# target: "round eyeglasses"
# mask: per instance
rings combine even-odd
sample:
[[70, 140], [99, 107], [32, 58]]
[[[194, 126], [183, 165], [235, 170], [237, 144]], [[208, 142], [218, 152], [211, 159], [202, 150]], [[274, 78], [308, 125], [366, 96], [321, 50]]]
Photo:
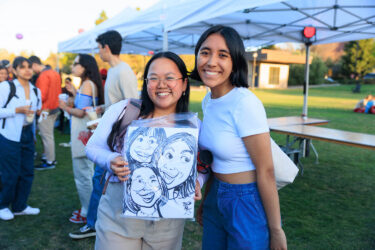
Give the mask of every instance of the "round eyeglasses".
[[161, 81], [165, 84], [170, 88], [174, 88], [179, 80], [183, 79], [184, 78], [167, 77], [163, 79], [161, 78], [153, 77], [149, 77], [144, 79], [146, 82], [148, 86], [152, 87], [156, 87]]

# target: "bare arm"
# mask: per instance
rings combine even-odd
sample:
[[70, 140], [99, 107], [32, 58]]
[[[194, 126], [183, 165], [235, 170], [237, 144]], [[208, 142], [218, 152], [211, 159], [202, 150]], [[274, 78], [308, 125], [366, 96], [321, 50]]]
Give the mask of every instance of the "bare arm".
[[252, 161], [256, 167], [257, 183], [267, 218], [270, 231], [270, 249], [287, 249], [287, 246], [285, 234], [281, 226], [281, 221], [279, 199], [276, 186], [270, 141], [269, 133], [263, 133], [242, 138], [248, 152], [251, 157]]

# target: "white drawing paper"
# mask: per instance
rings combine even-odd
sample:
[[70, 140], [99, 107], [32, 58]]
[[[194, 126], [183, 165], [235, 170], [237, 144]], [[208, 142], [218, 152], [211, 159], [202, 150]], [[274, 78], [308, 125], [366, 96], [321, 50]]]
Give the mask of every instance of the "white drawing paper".
[[126, 217], [145, 218], [193, 218], [194, 212], [194, 200], [196, 177], [197, 173], [196, 166], [197, 152], [198, 130], [197, 126], [193, 126], [173, 127], [144, 127], [145, 124], [140, 124], [143, 126], [130, 125], [126, 135], [124, 157], [128, 162], [131, 170], [130, 178], [124, 183], [124, 192], [123, 213]]

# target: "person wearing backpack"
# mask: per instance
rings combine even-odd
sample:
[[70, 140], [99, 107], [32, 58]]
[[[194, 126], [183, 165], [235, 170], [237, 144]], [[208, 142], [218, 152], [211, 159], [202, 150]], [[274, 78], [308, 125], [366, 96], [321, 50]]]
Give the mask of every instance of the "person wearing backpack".
[[40, 212], [39, 208], [30, 207], [27, 202], [31, 190], [34, 174], [34, 155], [35, 149], [32, 129], [32, 125], [35, 118], [35, 112], [41, 109], [41, 94], [39, 90], [33, 86], [30, 82], [32, 75], [31, 62], [27, 59], [23, 57], [16, 57], [13, 63], [14, 73], [18, 78], [13, 81], [3, 82], [0, 86], [0, 166], [2, 189], [0, 192], [0, 220], [10, 220], [14, 218], [14, 215], [36, 215]]

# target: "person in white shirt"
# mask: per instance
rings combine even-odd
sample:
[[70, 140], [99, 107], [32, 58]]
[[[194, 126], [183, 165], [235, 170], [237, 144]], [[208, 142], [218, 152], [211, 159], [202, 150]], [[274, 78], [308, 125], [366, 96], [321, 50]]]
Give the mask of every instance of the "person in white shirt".
[[[87, 157], [103, 168], [107, 170], [108, 187], [100, 200], [96, 225], [96, 238], [95, 249], [129, 249], [133, 250], [142, 249], [181, 249], [184, 224], [184, 219], [167, 219], [156, 221], [142, 220], [122, 217], [123, 181], [126, 181], [131, 173], [120, 153], [122, 149], [115, 146], [112, 139], [117, 138], [119, 124], [123, 121], [117, 119], [128, 104], [128, 100], [123, 100], [111, 106], [105, 113], [86, 147]], [[144, 80], [142, 92], [142, 103], [139, 119], [155, 118], [176, 113], [187, 112], [189, 100], [189, 86], [186, 67], [182, 59], [172, 52], [162, 52], [153, 56], [145, 67]], [[195, 189], [196, 200], [201, 198], [200, 189]]]
[[[207, 94], [202, 103], [202, 107], [204, 115], [200, 133], [199, 142], [200, 148], [209, 150], [213, 155], [212, 171], [213, 175], [211, 186], [206, 188], [207, 196], [203, 204], [203, 234], [202, 249], [287, 249], [285, 234], [281, 226], [279, 199], [276, 187], [272, 157], [269, 130], [265, 110], [260, 100], [248, 89], [247, 76], [247, 66], [243, 42], [237, 31], [229, 27], [218, 25], [210, 28], [203, 33], [198, 41], [195, 49], [196, 63], [195, 67], [191, 74], [192, 78], [202, 82], [212, 91]], [[198, 213], [198, 221], [202, 222], [201, 217], [201, 209]]]
[[125, 99], [130, 98], [139, 98], [137, 87], [137, 79], [133, 71], [129, 65], [120, 59], [120, 54], [122, 46], [122, 38], [119, 32], [112, 30], [104, 33], [98, 36], [96, 40], [98, 44], [99, 50], [99, 54], [101, 58], [104, 62], [108, 62], [111, 66], [107, 73], [107, 76], [104, 88], [105, 109], [107, 109], [113, 104]]
[[[14, 215], [34, 215], [39, 214], [40, 210], [27, 205], [27, 201], [31, 190], [34, 174], [34, 155], [35, 149], [32, 125], [35, 118], [35, 112], [41, 109], [41, 93], [30, 82], [32, 75], [31, 62], [27, 59], [23, 57], [16, 57], [13, 63], [14, 73], [18, 78], [11, 83], [3, 82], [0, 86], [0, 164], [1, 180], [3, 184], [3, 188], [0, 192], [0, 219], [5, 220], [10, 220], [14, 218]], [[12, 83], [15, 88], [14, 96], [8, 101], [12, 87]]]

